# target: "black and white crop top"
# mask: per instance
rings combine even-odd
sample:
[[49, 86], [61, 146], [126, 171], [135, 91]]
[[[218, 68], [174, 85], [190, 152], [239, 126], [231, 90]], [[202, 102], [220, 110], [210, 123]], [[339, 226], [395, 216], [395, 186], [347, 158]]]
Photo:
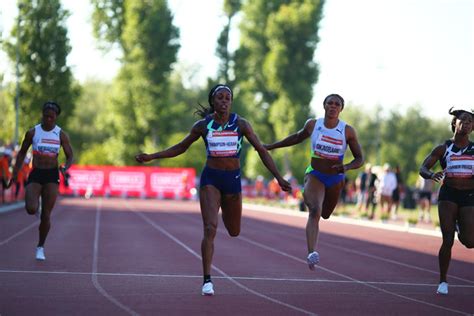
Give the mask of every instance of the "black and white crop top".
[[445, 153], [440, 160], [440, 164], [445, 171], [445, 176], [449, 178], [474, 178], [474, 143], [470, 142], [468, 146], [461, 148], [457, 147], [452, 140], [445, 141], [446, 149]]
[[52, 130], [48, 131], [43, 130], [40, 123], [34, 127], [35, 129], [35, 133], [33, 137], [32, 145], [33, 151], [33, 155], [37, 155], [50, 156], [57, 157], [59, 153], [61, 144], [60, 138], [60, 134], [61, 128], [56, 125]]

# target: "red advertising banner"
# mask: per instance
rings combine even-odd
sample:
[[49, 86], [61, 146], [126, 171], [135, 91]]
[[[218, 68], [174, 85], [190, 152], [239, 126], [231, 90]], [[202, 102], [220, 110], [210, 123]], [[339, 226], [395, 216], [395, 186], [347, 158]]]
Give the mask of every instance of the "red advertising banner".
[[132, 167], [94, 166], [79, 166], [73, 165], [68, 171], [68, 176], [67, 187], [63, 178], [60, 184], [60, 193], [64, 195], [113, 196], [127, 196], [147, 198], [190, 199], [195, 197], [197, 192], [195, 183], [196, 171], [192, 168], [173, 168], [151, 167], [140, 166]]

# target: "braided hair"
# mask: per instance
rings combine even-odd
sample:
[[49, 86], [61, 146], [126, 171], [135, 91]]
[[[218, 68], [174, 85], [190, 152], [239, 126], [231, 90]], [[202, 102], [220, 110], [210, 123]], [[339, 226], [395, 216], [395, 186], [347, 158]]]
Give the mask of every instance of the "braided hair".
[[61, 108], [60, 107], [56, 102], [52, 101], [48, 101], [43, 104], [43, 110], [42, 108], [43, 113], [47, 110], [52, 110], [55, 112], [57, 116], [59, 116], [61, 112]]
[[198, 104], [200, 108], [195, 111], [195, 113], [203, 118], [210, 114], [212, 114], [214, 111], [213, 99], [217, 92], [223, 90], [227, 90], [231, 95], [232, 100], [233, 98], [233, 92], [231, 88], [227, 85], [223, 84], [216, 84], [209, 92], [208, 97], [208, 101], [209, 107], [206, 107], [202, 105], [198, 102]]
[[334, 97], [338, 98], [341, 104], [343, 110], [344, 106], [344, 99], [338, 94], [331, 94], [327, 96], [326, 96], [323, 102], [323, 105], [326, 104], [326, 103], [329, 98]]

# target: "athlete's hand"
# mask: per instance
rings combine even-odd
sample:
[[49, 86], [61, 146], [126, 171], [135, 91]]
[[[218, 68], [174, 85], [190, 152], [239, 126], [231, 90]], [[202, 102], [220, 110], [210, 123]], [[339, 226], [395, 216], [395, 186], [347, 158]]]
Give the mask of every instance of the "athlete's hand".
[[142, 163], [147, 162], [152, 160], [151, 155], [144, 153], [142, 153], [137, 155], [136, 154], [135, 158], [137, 162]]
[[444, 177], [444, 172], [440, 171], [440, 172], [433, 173], [431, 177], [432, 180], [437, 182], [439, 183]]
[[12, 177], [7, 183], [5, 189], [6, 189], [10, 188], [13, 183], [16, 182], [16, 181], [17, 180]]
[[341, 163], [342, 164], [336, 164], [331, 167], [331, 168], [336, 170], [339, 173], [345, 173], [346, 171], [347, 170], [345, 165]]
[[281, 179], [277, 179], [278, 183], [282, 190], [286, 192], [290, 192], [291, 194], [292, 189], [291, 184], [287, 181], [282, 178]]

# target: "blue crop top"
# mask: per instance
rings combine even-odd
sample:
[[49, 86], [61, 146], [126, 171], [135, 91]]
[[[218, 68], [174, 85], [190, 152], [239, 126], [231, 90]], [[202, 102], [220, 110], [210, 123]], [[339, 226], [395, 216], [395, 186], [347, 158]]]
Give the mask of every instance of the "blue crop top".
[[207, 115], [205, 119], [207, 129], [205, 135], [202, 136], [205, 143], [207, 153], [207, 157], [237, 158], [239, 158], [242, 145], [242, 141], [243, 135], [239, 127], [238, 122], [239, 117], [236, 113], [231, 113], [228, 122], [223, 126], [215, 122], [211, 115]]

